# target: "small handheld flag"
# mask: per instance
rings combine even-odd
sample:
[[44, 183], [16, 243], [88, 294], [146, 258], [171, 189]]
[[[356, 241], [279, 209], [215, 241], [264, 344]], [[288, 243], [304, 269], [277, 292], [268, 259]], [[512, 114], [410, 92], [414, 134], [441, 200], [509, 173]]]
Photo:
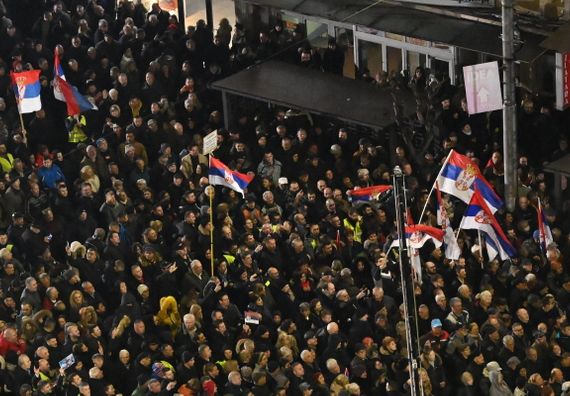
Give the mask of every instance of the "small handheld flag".
[[41, 110], [42, 107], [40, 95], [41, 90], [41, 86], [39, 78], [40, 74], [40, 70], [30, 70], [32, 71], [18, 72], [19, 73], [13, 72], [11, 74], [12, 85], [17, 102], [18, 108], [20, 114], [30, 113]]

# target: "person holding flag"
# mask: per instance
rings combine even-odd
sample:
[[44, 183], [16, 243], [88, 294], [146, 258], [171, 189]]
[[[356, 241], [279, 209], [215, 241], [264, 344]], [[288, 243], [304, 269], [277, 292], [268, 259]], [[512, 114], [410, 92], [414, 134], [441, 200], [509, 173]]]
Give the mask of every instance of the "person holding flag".
[[[442, 247], [445, 232], [437, 228], [422, 224], [414, 224], [413, 220], [409, 212], [407, 218], [407, 223], [405, 227], [405, 235], [409, 250], [409, 255], [414, 273], [415, 278], [421, 285], [422, 281], [422, 272], [421, 261], [419, 251], [425, 244], [426, 242], [431, 241], [436, 248]], [[399, 240], [395, 239], [390, 246], [390, 249], [395, 248], [400, 248]]]
[[90, 110], [97, 110], [97, 107], [93, 104], [85, 97], [79, 93], [78, 89], [66, 80], [63, 69], [60, 62], [57, 46], [54, 51], [54, 72], [53, 89], [55, 98], [66, 103], [68, 116], [66, 120], [66, 125], [68, 132], [68, 144], [75, 145], [84, 142], [88, 139], [86, 131], [87, 121], [86, 117], [80, 113]]
[[212, 186], [219, 185], [227, 187], [241, 194], [244, 199], [245, 197], [245, 191], [250, 182], [252, 181], [254, 176], [240, 173], [231, 169], [219, 160], [210, 155], [209, 162], [209, 166], [208, 179], [210, 184], [209, 189], [212, 189], [208, 193], [210, 204], [210, 222], [212, 226], [210, 229], [211, 269], [211, 274], [214, 275], [214, 250], [213, 227], [213, 200], [214, 192]]

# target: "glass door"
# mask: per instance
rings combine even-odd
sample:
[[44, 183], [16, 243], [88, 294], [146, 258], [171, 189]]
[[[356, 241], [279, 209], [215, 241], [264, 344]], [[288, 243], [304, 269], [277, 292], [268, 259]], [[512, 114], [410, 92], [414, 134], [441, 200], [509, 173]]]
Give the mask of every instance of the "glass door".
[[407, 69], [412, 77], [415, 72], [416, 68], [421, 67], [426, 67], [426, 63], [427, 59], [426, 55], [417, 52], [411, 51], [407, 51]]
[[402, 60], [402, 50], [398, 48], [387, 46], [387, 70], [390, 77], [397, 74], [401, 72], [403, 63]]
[[343, 50], [345, 55], [344, 59], [345, 61], [343, 71], [343, 76], [355, 79], [356, 76], [356, 71], [354, 55], [354, 37], [353, 30], [342, 27], [335, 27], [335, 35], [337, 46]]
[[383, 71], [382, 44], [362, 40], [358, 40], [358, 53], [359, 57], [358, 68], [358, 74], [361, 76], [366, 74], [372, 78], [374, 78], [377, 73]]

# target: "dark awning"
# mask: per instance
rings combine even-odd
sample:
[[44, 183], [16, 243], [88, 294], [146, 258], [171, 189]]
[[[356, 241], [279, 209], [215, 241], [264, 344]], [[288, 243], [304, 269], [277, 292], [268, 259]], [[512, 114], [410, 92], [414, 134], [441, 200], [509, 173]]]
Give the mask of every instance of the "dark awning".
[[565, 24], [558, 29], [542, 42], [541, 42], [540, 46], [547, 49], [554, 50], [560, 53], [566, 53], [570, 52], [570, 24]]
[[[374, 29], [429, 41], [437, 42], [496, 56], [502, 56], [501, 27], [470, 20], [457, 18], [452, 16], [437, 14], [408, 7], [378, 3], [367, 0], [245, 0], [250, 3], [296, 12], [305, 15], [323, 18], [334, 21], [357, 25]], [[522, 32], [521, 37], [523, 44], [516, 54], [517, 60], [524, 62], [531, 62], [541, 55], [545, 50], [539, 45], [544, 38], [543, 36]]]
[[543, 171], [551, 173], [566, 176], [570, 176], [570, 154], [569, 154], [559, 159], [549, 163], [543, 167]]
[[307, 69], [299, 66], [277, 61], [271, 61], [249, 68], [212, 84], [212, 88], [228, 93], [298, 109], [374, 128], [383, 128], [394, 123], [393, 94], [404, 107], [405, 114], [415, 111], [415, 99], [409, 91], [398, 91], [395, 95], [388, 89], [380, 89], [368, 83], [345, 78], [316, 70]]

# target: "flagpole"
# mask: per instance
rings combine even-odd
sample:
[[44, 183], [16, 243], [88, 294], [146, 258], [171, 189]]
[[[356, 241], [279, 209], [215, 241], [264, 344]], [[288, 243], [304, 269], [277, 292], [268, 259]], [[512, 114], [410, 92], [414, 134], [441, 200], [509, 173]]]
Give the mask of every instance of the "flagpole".
[[482, 242], [481, 231], [478, 229], [477, 229], [479, 245], [480, 247], [480, 259], [481, 269], [485, 268], [484, 267], [483, 262], [483, 246]]
[[[211, 257], [210, 260], [211, 272], [211, 276], [214, 276], [214, 236], [213, 232], [214, 228], [213, 205], [213, 201], [214, 189], [213, 185], [209, 183], [209, 191], [208, 189], [210, 212], [210, 253]], [[208, 161], [210, 167], [211, 165], [211, 152], [208, 155]]]
[[457, 230], [456, 231], [456, 241], [457, 239], [459, 234], [462, 228], [462, 226], [464, 222], [465, 217], [463, 217]]
[[27, 135], [26, 130], [24, 124], [23, 117], [21, 112], [20, 103], [21, 101], [19, 97], [17, 96], [15, 91], [13, 91], [16, 100], [18, 113], [22, 131], [23, 139], [25, 143], [27, 140]]
[[20, 107], [18, 102], [18, 110], [19, 116], [22, 132], [23, 138], [25, 142], [27, 139], [27, 135], [26, 130], [24, 124], [22, 113], [20, 111], [19, 107]]
[[422, 222], [423, 217], [427, 208], [428, 203], [429, 205], [429, 200], [434, 190], [436, 183], [442, 172], [445, 166], [448, 162], [450, 157], [452, 154], [454, 150], [452, 148], [449, 153], [445, 161], [441, 167], [439, 172], [432, 186], [425, 203], [423, 208], [419, 219], [418, 224], [421, 224]]

